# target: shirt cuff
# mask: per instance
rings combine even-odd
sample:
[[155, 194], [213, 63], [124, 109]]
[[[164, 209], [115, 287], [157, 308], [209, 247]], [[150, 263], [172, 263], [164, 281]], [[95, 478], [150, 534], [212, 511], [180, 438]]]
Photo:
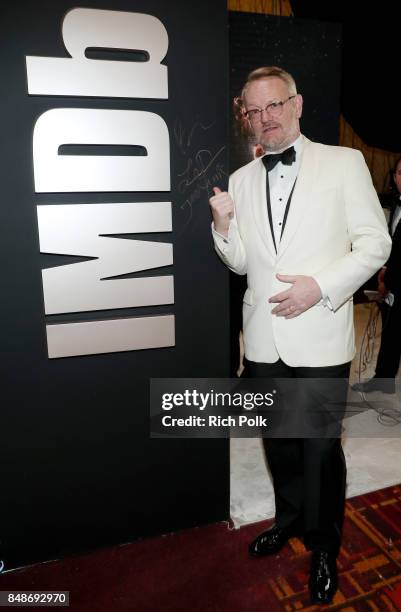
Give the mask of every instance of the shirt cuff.
[[331, 310], [333, 311], [333, 308], [329, 297], [327, 296], [323, 296], [320, 302], [321, 302], [323, 306], [327, 307]]
[[394, 304], [395, 298], [393, 293], [389, 292], [386, 297], [384, 301], [391, 307]]
[[228, 236], [225, 236], [216, 231], [214, 224], [214, 222], [212, 222], [212, 231], [218, 236], [223, 239], [224, 242], [228, 244], [229, 243], [229, 239]]
[[333, 310], [333, 308], [330, 299], [325, 290], [321, 285], [322, 284], [318, 282], [315, 277], [312, 276], [320, 288], [322, 297], [318, 303], [324, 306], [330, 308], [328, 309]]

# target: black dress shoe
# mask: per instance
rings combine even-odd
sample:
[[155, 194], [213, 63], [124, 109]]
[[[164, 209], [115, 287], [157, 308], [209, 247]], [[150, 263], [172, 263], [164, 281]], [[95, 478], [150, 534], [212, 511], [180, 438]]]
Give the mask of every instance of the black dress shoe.
[[312, 554], [309, 584], [309, 590], [311, 603], [316, 604], [327, 604], [331, 602], [338, 587], [338, 582], [336, 561], [336, 557], [334, 554], [324, 550], [314, 550]]
[[391, 378], [378, 378], [374, 377], [370, 379], [370, 380], [352, 385], [353, 390], [365, 393], [369, 393], [375, 391], [380, 391], [384, 393], [391, 394], [395, 394], [395, 379]]
[[291, 536], [299, 535], [295, 528], [291, 527], [287, 528], [280, 528], [275, 525], [274, 526], [258, 535], [256, 539], [249, 545], [249, 553], [254, 556], [264, 556], [278, 553]]

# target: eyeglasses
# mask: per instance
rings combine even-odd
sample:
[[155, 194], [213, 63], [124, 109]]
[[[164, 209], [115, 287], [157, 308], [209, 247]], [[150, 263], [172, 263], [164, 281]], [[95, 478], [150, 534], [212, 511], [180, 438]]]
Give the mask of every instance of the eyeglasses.
[[285, 100], [281, 101], [277, 101], [269, 103], [264, 109], [257, 108], [248, 110], [243, 113], [246, 118], [250, 121], [257, 122], [261, 121], [263, 111], [270, 113], [274, 117], [278, 117], [282, 115], [283, 109], [285, 103], [292, 99], [296, 97], [296, 95], [293, 95]]

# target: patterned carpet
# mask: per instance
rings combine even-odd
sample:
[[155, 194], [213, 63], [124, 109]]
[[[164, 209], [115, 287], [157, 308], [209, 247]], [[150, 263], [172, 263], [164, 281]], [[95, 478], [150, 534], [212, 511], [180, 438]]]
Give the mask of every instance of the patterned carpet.
[[[347, 500], [343, 544], [338, 559], [339, 581], [339, 589], [331, 606], [326, 606], [327, 611], [339, 609], [349, 612], [395, 610], [401, 610], [401, 486], [394, 486]], [[292, 559], [288, 559], [288, 570], [291, 564], [294, 570], [287, 572], [280, 571], [280, 575], [268, 582], [280, 606], [276, 609], [285, 611], [323, 609], [308, 604], [308, 597], [304, 586], [307, 580], [303, 558], [306, 554], [303, 546], [297, 539], [292, 539], [289, 544]]]
[[0, 590], [70, 590], [70, 609], [75, 612], [222, 612], [270, 612], [325, 609], [351, 612], [401, 610], [401, 486], [393, 486], [385, 489], [347, 500], [343, 544], [338, 560], [339, 578], [339, 590], [332, 605], [323, 608], [309, 605], [307, 586], [310, 555], [298, 539], [291, 539], [278, 555], [261, 559], [250, 558], [247, 552], [249, 542], [272, 522], [268, 521], [233, 530], [223, 523], [196, 528], [33, 566], [0, 575]]

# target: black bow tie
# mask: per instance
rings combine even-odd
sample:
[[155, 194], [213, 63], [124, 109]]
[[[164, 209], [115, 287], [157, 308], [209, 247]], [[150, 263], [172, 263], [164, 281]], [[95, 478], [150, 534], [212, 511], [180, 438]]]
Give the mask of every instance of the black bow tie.
[[262, 157], [262, 161], [266, 168], [267, 172], [273, 169], [277, 164], [280, 160], [284, 165], [290, 165], [295, 162], [296, 156], [296, 152], [293, 145], [282, 152], [278, 154], [267, 154]]

